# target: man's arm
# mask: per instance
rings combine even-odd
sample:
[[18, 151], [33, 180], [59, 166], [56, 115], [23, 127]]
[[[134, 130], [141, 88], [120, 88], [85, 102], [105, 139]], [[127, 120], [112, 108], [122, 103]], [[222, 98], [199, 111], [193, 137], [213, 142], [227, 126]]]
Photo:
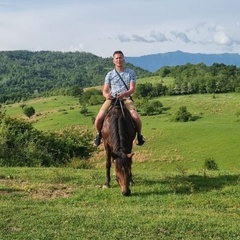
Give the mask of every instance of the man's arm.
[[113, 99], [112, 98], [111, 94], [109, 90], [110, 90], [109, 85], [110, 84], [105, 83], [107, 84], [104, 84], [102, 92], [104, 97], [105, 97], [106, 101], [107, 100]]

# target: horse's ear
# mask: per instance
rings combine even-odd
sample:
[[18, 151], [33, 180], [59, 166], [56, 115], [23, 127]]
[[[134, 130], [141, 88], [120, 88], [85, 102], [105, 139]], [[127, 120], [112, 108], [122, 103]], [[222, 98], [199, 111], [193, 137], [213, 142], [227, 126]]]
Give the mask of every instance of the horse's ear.
[[127, 154], [128, 159], [129, 158], [133, 158], [131, 157], [135, 154], [133, 153], [129, 153], [131, 154]]

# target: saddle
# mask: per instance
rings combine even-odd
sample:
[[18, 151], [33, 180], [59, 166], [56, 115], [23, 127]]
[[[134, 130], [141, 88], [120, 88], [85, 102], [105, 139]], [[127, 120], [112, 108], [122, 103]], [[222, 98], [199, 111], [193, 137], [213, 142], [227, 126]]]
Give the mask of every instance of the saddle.
[[109, 109], [116, 106], [119, 107], [124, 106], [122, 107], [126, 107], [124, 105], [124, 101], [117, 98], [113, 98], [111, 101], [111, 104]]
[[116, 108], [120, 108], [124, 117], [125, 117], [125, 114], [128, 114], [134, 127], [136, 127], [134, 121], [131, 116], [130, 112], [128, 110], [125, 106], [124, 104], [124, 100], [121, 100], [117, 98], [113, 98], [111, 101], [110, 107], [109, 108], [105, 117], [107, 116], [109, 112], [111, 112], [112, 109], [116, 107]]

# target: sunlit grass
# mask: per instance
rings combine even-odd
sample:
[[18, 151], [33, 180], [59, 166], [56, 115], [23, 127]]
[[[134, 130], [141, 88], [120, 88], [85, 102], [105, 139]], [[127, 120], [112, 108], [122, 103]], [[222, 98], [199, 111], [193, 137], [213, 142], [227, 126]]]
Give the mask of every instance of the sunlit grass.
[[239, 171], [228, 173], [224, 171], [209, 171], [205, 177], [201, 171], [196, 172], [187, 170], [182, 171], [176, 168], [175, 171], [163, 172], [147, 163], [135, 163], [133, 167], [135, 184], [132, 188], [132, 194], [129, 198], [121, 196], [120, 189], [114, 180], [110, 189], [102, 189], [101, 185], [104, 181], [104, 170], [95, 169], [87, 170], [48, 168], [1, 168], [0, 189], [1, 214], [0, 227], [0, 238], [4, 240], [9, 239], [120, 239], [143, 239], [239, 239], [239, 214], [240, 204], [238, 200], [240, 196], [239, 181]]
[[[146, 139], [146, 144], [141, 147], [134, 145], [133, 150], [133, 175], [135, 183], [130, 198], [121, 196], [120, 189], [112, 176], [112, 186], [109, 190], [100, 188], [105, 179], [105, 154], [102, 144], [90, 159], [92, 169], [54, 168], [0, 168], [0, 239], [6, 240], [19, 239], [62, 239], [66, 240], [87, 239], [135, 239], [139, 240], [152, 239], [182, 239], [186, 240], [205, 239], [240, 239], [239, 228], [240, 210], [240, 171], [239, 150], [240, 122], [235, 114], [240, 110], [240, 94], [213, 94], [178, 96], [167, 96], [158, 98], [163, 104], [163, 114], [154, 116], [142, 116], [143, 126], [143, 134]], [[81, 125], [95, 132], [92, 121], [100, 106], [88, 106], [89, 114], [85, 116], [81, 115], [78, 99], [64, 96], [34, 99], [25, 103], [36, 108], [37, 116], [29, 120], [24, 117], [19, 103], [3, 106], [7, 114], [14, 117], [18, 117], [33, 122], [33, 126], [42, 131], [59, 131], [71, 125]], [[198, 117], [196, 121], [181, 123], [172, 122], [172, 115], [182, 106], [186, 106], [189, 112]], [[220, 170], [212, 171], [205, 169], [204, 164], [207, 159], [213, 159]]]
[[[139, 162], [143, 162], [147, 161], [154, 162], [160, 162], [163, 166], [168, 168], [177, 163], [194, 169], [199, 167], [204, 159], [210, 157], [214, 158], [222, 168], [233, 169], [240, 166], [238, 146], [240, 131], [238, 118], [235, 113], [240, 110], [240, 94], [222, 94], [214, 95], [210, 94], [198, 95], [174, 96], [167, 96], [158, 98], [163, 104], [163, 114], [152, 116], [142, 116], [143, 126], [143, 134], [147, 141], [145, 145], [141, 147], [134, 146], [133, 152], [135, 152], [134, 161]], [[93, 124], [93, 120], [100, 106], [87, 106], [89, 113], [86, 117], [80, 114], [80, 106], [77, 98], [63, 96], [37, 99], [25, 103], [36, 108], [37, 116], [30, 120], [37, 129], [45, 131], [58, 131], [73, 125], [81, 125], [95, 132]], [[197, 120], [185, 123], [177, 123], [172, 121], [172, 115], [182, 106], [186, 106], [188, 111], [193, 115], [197, 117]], [[11, 116], [23, 117], [23, 113], [19, 104], [5, 105], [6, 113]], [[103, 148], [100, 148], [99, 154], [93, 157], [93, 161], [104, 158]]]

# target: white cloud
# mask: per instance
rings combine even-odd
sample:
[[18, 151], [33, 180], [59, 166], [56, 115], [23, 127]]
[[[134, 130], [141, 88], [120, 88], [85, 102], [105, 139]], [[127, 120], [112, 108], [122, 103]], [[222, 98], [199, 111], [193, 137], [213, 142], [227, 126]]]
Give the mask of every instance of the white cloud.
[[137, 42], [148, 43], [161, 42], [170, 41], [170, 39], [167, 39], [165, 35], [159, 32], [160, 33], [156, 33], [154, 30], [147, 35], [141, 36], [136, 34], [129, 36], [122, 35], [118, 35], [118, 40], [122, 42]]
[[165, 1], [147, 0], [139, 0], [136, 5], [136, 0], [123, 0], [120, 2], [116, 0], [104, 0], [99, 3], [99, 0], [71, 0], [67, 1], [63, 0], [14, 0], [0, 1], [0, 50], [14, 50], [18, 49], [39, 50], [82, 51], [86, 51], [103, 57], [110, 56], [115, 49], [123, 49], [127, 56], [140, 55], [179, 50], [190, 52], [215, 53], [220, 53], [225, 51], [240, 52], [240, 40], [239, 36], [240, 24], [239, 15], [240, 1], [236, 0], [212, 0], [207, 3], [199, 0], [184, 0], [180, 1], [172, 0]]
[[224, 32], [216, 32], [218, 33], [214, 34], [214, 40], [217, 44], [224, 45], [231, 45], [232, 43], [232, 42], [229, 36]]

